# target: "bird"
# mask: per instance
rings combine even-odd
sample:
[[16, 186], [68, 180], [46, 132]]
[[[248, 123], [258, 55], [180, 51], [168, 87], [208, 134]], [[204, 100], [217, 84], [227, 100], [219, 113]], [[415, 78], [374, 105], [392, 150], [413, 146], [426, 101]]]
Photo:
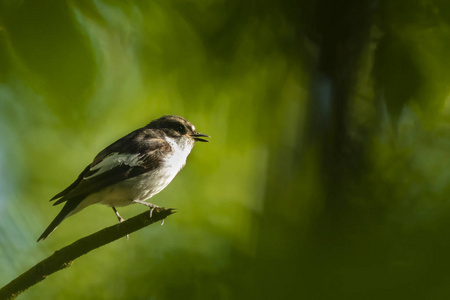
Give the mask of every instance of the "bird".
[[97, 154], [93, 160], [81, 173], [73, 183], [49, 200], [56, 205], [65, 203], [62, 209], [42, 234], [37, 241], [43, 240], [49, 236], [65, 218], [71, 216], [93, 204], [102, 204], [112, 207], [120, 223], [124, 220], [115, 208], [137, 203], [150, 207], [150, 217], [153, 210], [157, 206], [146, 201], [163, 190], [186, 164], [186, 160], [194, 146], [195, 142], [208, 142], [209, 135], [197, 132], [194, 125], [182, 117], [175, 115], [166, 115], [152, 121], [147, 125], [132, 132], [119, 139]]

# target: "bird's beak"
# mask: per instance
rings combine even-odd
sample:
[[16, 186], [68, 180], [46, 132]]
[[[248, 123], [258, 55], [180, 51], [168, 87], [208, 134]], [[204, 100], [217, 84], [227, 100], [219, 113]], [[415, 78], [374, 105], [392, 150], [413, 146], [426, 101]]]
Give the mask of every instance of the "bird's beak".
[[210, 141], [200, 138], [201, 137], [205, 137], [210, 138], [210, 136], [208, 136], [208, 135], [196, 132], [194, 132], [194, 133], [190, 135], [193, 137], [195, 141], [205, 142], [209, 142]]

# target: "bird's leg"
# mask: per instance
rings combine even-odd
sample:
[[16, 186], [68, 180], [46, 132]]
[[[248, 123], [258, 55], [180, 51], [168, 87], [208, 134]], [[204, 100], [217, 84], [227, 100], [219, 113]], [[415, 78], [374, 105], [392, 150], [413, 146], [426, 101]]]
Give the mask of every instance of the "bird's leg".
[[133, 202], [145, 205], [145, 206], [150, 207], [150, 218], [152, 218], [152, 214], [154, 209], [158, 207], [160, 207], [151, 203], [145, 202], [147, 201], [134, 200]]
[[123, 219], [115, 208], [116, 207], [112, 207], [112, 208], [114, 211], [118, 219], [119, 223], [123, 222], [124, 221], [126, 220], [124, 219]]
[[[112, 208], [114, 211], [118, 219], [119, 223], [123, 222], [124, 220], [125, 222], [125, 219], [121, 217], [117, 210], [116, 211], [115, 207], [112, 207]], [[129, 239], [129, 235], [127, 233], [126, 237], [127, 241]]]

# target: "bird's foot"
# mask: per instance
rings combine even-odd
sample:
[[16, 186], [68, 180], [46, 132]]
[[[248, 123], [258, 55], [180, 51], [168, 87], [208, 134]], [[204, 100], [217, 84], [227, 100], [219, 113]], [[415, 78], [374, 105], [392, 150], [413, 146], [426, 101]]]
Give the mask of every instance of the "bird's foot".
[[155, 208], [159, 208], [159, 206], [151, 204], [153, 205], [151, 206], [150, 207], [150, 213], [149, 211], [150, 220], [152, 218], [153, 212]]
[[151, 220], [153, 213], [154, 209], [160, 207], [151, 203], [145, 202], [147, 201], [134, 200], [135, 203], [143, 204], [144, 205], [151, 208], [150, 209], [149, 216]]
[[[121, 223], [126, 220], [120, 216], [119, 217], [119, 223]], [[129, 234], [127, 234], [126, 237], [127, 240], [129, 240]]]
[[116, 211], [115, 207], [112, 207], [112, 208], [116, 215], [120, 224], [121, 222], [125, 221], [125, 219], [121, 217], [117, 210]]
[[[118, 219], [119, 223], [123, 223], [122, 222], [126, 220], [122, 217], [120, 215], [116, 209], [114, 208], [116, 207], [112, 207], [112, 208], [114, 211]], [[127, 240], [129, 240], [129, 234], [127, 234], [126, 237]]]

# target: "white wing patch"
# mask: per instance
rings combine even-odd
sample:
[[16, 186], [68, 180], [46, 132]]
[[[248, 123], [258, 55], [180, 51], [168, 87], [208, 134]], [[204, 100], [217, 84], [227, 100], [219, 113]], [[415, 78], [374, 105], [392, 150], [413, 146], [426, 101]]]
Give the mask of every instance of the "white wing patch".
[[106, 157], [100, 162], [91, 168], [90, 167], [90, 171], [94, 171], [99, 170], [94, 174], [83, 179], [88, 179], [94, 177], [112, 169], [116, 167], [120, 166], [124, 164], [132, 167], [141, 165], [140, 158], [140, 154], [121, 154], [114, 152]]

